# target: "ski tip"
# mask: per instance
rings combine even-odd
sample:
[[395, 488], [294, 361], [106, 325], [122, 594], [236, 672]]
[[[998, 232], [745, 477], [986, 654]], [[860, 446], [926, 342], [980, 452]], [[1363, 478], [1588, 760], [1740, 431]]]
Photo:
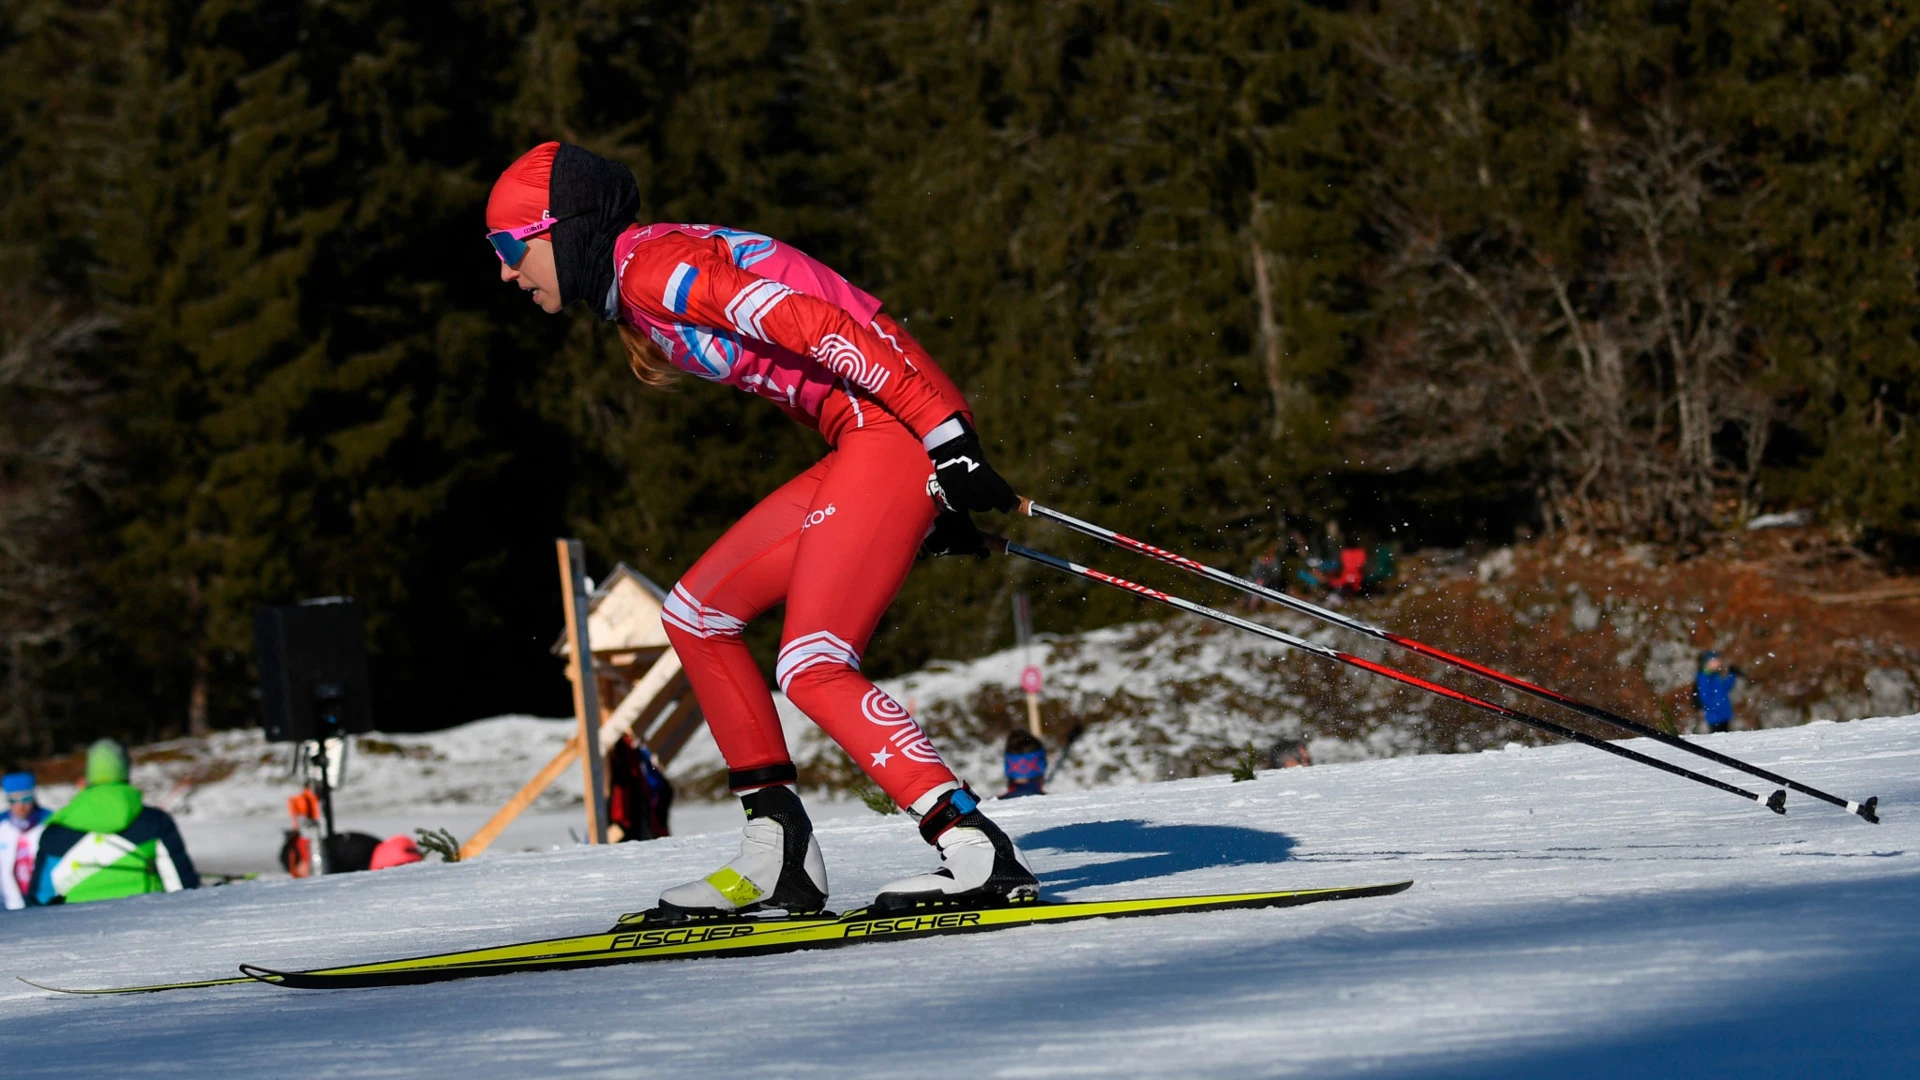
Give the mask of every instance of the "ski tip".
[[1766, 807], [1777, 814], [1784, 815], [1786, 811], [1786, 794], [1783, 789], [1774, 791], [1765, 801]]
[[280, 985], [286, 977], [287, 973], [250, 964], [243, 963], [238, 966], [241, 973], [247, 977], [256, 981], [276, 985]]
[[38, 982], [22, 976], [15, 976], [18, 981], [28, 986], [52, 993], [71, 996], [93, 996], [129, 992], [138, 992], [149, 989], [163, 989], [168, 987], [157, 987], [153, 988], [143, 987], [129, 988], [129, 990], [101, 989], [86, 989], [54, 986]]

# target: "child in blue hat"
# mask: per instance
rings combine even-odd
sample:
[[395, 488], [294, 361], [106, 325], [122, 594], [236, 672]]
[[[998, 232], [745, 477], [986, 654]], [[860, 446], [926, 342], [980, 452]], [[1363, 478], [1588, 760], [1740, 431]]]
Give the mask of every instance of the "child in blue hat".
[[37, 803], [35, 777], [30, 771], [11, 771], [0, 777], [0, 791], [4, 791], [8, 805], [6, 814], [0, 818], [0, 906], [12, 911], [24, 907], [24, 894], [31, 880], [42, 827], [52, 813]]
[[1016, 727], [1009, 734], [1005, 749], [1005, 772], [1008, 786], [1001, 798], [1045, 794], [1044, 785], [1048, 770], [1046, 753], [1043, 744], [1026, 730]]

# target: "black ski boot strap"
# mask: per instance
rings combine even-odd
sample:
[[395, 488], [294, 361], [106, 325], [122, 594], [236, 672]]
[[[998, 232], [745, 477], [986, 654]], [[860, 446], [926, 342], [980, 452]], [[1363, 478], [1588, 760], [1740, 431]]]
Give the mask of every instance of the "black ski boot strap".
[[978, 809], [978, 799], [965, 786], [945, 793], [920, 819], [919, 829], [924, 841], [936, 846], [939, 837], [969, 814], [975, 813]]
[[729, 774], [729, 788], [743, 799], [755, 789], [777, 785], [791, 785], [797, 782], [797, 769], [790, 761], [746, 770], [732, 770]]

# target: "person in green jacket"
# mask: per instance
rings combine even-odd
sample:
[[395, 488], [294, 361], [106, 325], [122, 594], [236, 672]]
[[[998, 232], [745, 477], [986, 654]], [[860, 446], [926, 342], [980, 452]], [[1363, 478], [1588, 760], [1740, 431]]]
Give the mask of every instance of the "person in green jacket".
[[45, 824], [27, 900], [30, 905], [75, 903], [199, 887], [200, 880], [170, 814], [144, 805], [140, 791], [127, 782], [130, 762], [125, 747], [110, 738], [94, 742], [87, 754], [86, 785]]

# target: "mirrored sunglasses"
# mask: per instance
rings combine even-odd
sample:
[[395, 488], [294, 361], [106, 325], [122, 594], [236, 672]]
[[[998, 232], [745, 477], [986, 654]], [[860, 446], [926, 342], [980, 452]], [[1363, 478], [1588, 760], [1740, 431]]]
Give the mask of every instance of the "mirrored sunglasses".
[[516, 270], [528, 251], [527, 239], [545, 232], [554, 227], [559, 219], [544, 215], [541, 220], [529, 225], [513, 229], [491, 231], [486, 235], [502, 264]]

